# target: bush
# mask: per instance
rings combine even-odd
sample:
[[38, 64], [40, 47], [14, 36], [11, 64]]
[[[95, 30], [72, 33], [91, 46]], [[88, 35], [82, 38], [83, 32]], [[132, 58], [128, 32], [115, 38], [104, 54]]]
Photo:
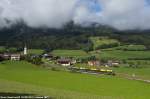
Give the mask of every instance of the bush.
[[40, 56], [28, 55], [27, 56], [26, 55], [24, 59], [29, 62], [33, 64], [39, 65], [43, 63], [41, 57]]
[[8, 52], [13, 53], [17, 52], [17, 48], [12, 47], [8, 49]]
[[0, 53], [2, 53], [6, 52], [6, 48], [4, 47], [0, 47]]

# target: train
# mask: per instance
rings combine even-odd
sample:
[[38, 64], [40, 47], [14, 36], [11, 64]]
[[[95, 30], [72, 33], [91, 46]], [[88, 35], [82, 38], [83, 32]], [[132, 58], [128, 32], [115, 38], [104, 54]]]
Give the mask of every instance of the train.
[[102, 74], [112, 75], [115, 76], [116, 75], [114, 71], [110, 69], [105, 69], [101, 68], [101, 69], [94, 68], [90, 68], [78, 67], [70, 67], [72, 68], [68, 68], [73, 72], [85, 73], [89, 73]]

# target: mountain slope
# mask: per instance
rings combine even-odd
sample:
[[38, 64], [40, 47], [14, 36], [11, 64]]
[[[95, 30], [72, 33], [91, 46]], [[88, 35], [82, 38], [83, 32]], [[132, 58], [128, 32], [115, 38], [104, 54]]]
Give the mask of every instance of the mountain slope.
[[86, 27], [82, 27], [78, 25], [75, 25], [71, 22], [67, 24], [62, 28], [61, 29], [47, 28], [32, 28], [27, 26], [23, 23], [19, 23], [9, 28], [4, 28], [0, 30], [0, 46], [10, 46], [21, 47], [26, 43], [29, 48], [33, 48], [52, 49], [82, 49], [89, 50], [91, 49], [93, 45], [91, 41], [88, 39], [92, 36], [107, 36], [107, 37], [119, 40], [121, 42], [126, 43], [143, 44], [149, 46], [150, 44], [150, 36], [149, 31], [140, 31], [136, 30], [132, 31], [118, 31], [114, 29], [107, 26], [100, 25], [94, 24], [92, 26]]

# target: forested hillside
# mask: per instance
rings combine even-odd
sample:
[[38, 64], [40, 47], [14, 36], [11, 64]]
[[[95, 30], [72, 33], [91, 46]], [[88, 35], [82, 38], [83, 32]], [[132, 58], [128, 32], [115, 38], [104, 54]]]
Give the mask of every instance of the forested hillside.
[[4, 28], [0, 30], [0, 46], [7, 46], [22, 47], [26, 43], [28, 47], [33, 48], [39, 48], [51, 50], [54, 49], [77, 49], [92, 50], [93, 46], [93, 45], [90, 39], [89, 40], [90, 37], [99, 36], [107, 36], [107, 37], [119, 40], [122, 43], [127, 43], [132, 44], [130, 43], [137, 44], [143, 44], [147, 46], [147, 48], [149, 48], [150, 42], [150, 35], [149, 31], [137, 31], [139, 30], [133, 31], [118, 31], [114, 29], [107, 26], [105, 26], [94, 24], [92, 26], [88, 27], [82, 27], [78, 25], [74, 25], [73, 22], [71, 22], [66, 25], [62, 28], [61, 29], [39, 28], [31, 28], [25, 25], [25, 24], [21, 22], [17, 24], [10, 28]]

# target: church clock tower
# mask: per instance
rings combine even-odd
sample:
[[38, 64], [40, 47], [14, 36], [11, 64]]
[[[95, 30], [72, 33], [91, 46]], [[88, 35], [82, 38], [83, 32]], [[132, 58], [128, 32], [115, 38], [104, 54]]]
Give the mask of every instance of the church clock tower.
[[27, 47], [25, 45], [24, 50], [24, 55], [27, 55]]

